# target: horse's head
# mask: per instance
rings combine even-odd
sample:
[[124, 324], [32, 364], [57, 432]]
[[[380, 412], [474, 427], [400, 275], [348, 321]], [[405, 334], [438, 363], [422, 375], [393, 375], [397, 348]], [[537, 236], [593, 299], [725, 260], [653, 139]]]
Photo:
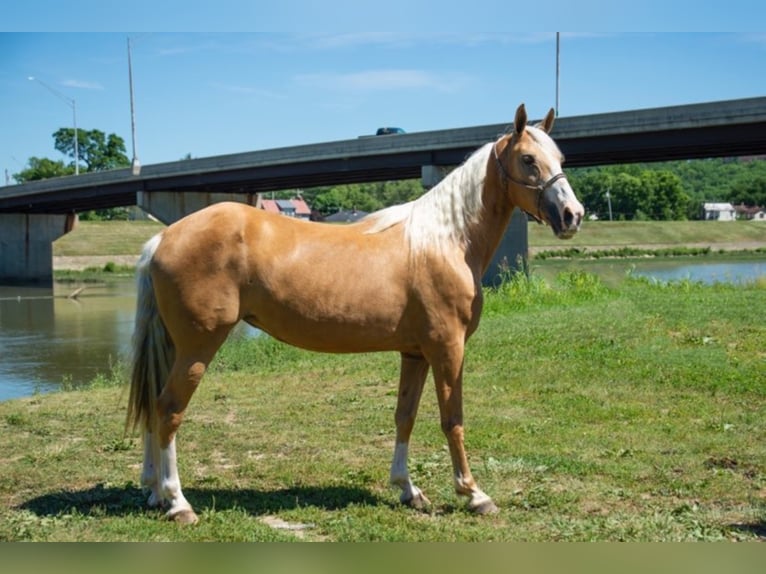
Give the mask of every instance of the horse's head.
[[[584, 208], [575, 195], [562, 170], [563, 155], [549, 134], [554, 124], [554, 109], [550, 110], [543, 121], [535, 126], [527, 125], [527, 116], [524, 104], [520, 104], [516, 112], [513, 133], [505, 137], [494, 146], [494, 153], [498, 167], [507, 187], [513, 194], [513, 203], [537, 219], [549, 224], [556, 236], [562, 239], [571, 238], [579, 229], [584, 213]], [[504, 144], [503, 149], [497, 149]]]

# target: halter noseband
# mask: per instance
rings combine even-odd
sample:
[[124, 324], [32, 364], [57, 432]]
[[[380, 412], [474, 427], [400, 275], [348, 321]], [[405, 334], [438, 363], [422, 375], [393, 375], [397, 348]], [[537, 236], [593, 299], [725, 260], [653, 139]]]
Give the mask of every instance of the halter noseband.
[[527, 214], [534, 218], [538, 223], [542, 222], [542, 202], [545, 191], [560, 179], [566, 179], [564, 172], [560, 172], [554, 175], [542, 184], [532, 185], [513, 178], [505, 168], [500, 160], [497, 152], [496, 143], [492, 146], [495, 160], [498, 168], [503, 178], [519, 186], [536, 191], [538, 193], [537, 200], [537, 215], [524, 210]]

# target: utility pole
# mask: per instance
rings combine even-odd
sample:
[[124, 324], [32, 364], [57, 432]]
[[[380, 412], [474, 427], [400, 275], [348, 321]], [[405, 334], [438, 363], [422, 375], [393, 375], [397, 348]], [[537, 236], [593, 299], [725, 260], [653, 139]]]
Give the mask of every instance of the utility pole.
[[131, 46], [131, 40], [129, 36], [127, 39], [128, 61], [129, 88], [130, 96], [131, 125], [132, 145], [132, 171], [133, 175], [139, 175], [140, 173], [141, 166], [136, 153], [136, 139], [135, 118], [134, 101], [133, 80], [132, 69]]

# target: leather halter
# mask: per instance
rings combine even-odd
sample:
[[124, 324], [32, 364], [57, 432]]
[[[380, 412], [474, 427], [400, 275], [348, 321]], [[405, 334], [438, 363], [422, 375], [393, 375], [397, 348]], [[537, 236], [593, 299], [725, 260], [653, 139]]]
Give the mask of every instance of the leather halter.
[[522, 187], [536, 191], [538, 195], [536, 205], [538, 214], [534, 214], [522, 208], [523, 211], [535, 219], [538, 223], [542, 223], [542, 202], [545, 191], [553, 185], [556, 181], [567, 178], [563, 171], [556, 174], [544, 182], [533, 185], [527, 183], [513, 178], [503, 165], [499, 158], [496, 147], [497, 141], [493, 146], [493, 154], [498, 168], [502, 176], [505, 180]]

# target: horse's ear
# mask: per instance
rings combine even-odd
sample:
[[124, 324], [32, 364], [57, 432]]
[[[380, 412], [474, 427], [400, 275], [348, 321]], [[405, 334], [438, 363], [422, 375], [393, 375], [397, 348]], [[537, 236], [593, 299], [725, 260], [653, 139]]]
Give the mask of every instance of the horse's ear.
[[525, 106], [522, 102], [517, 109], [514, 122], [514, 132], [519, 135], [523, 132], [526, 126], [527, 122], [527, 115]]
[[544, 119], [539, 126], [547, 133], [551, 134], [550, 133], [553, 127], [555, 117], [555, 113], [553, 108], [551, 108]]

